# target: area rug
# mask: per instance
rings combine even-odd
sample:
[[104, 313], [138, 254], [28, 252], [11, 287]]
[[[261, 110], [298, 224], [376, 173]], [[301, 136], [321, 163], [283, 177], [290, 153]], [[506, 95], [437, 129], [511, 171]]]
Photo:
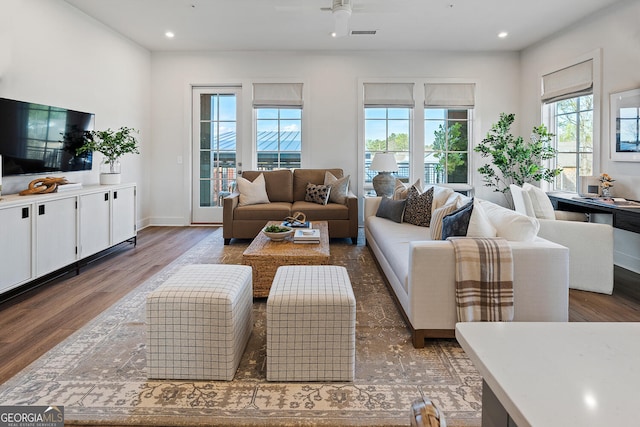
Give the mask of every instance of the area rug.
[[448, 426], [481, 426], [481, 378], [455, 340], [434, 340], [421, 349], [413, 348], [408, 330], [396, 307], [367, 247], [340, 240], [331, 243], [331, 264], [345, 266], [349, 272], [357, 302], [356, 343], [357, 347], [355, 381], [346, 383], [286, 383], [266, 381], [266, 299], [256, 299], [254, 305], [255, 322], [251, 338], [233, 381], [148, 381], [146, 377], [145, 344], [145, 296], [182, 266], [195, 263], [242, 263], [242, 253], [249, 243], [240, 241], [224, 247], [221, 229], [216, 231], [13, 378], [0, 387], [0, 405], [64, 405], [66, 424], [86, 425], [193, 426], [354, 426], [409, 426], [411, 402], [427, 396], [444, 412]]

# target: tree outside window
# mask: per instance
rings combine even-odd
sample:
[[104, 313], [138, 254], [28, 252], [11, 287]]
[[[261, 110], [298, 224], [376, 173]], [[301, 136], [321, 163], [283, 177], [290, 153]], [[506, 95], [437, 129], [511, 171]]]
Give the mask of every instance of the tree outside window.
[[468, 110], [425, 109], [425, 155], [424, 159], [425, 169], [424, 182], [434, 184], [441, 183], [468, 183], [469, 117]]
[[365, 184], [371, 185], [373, 177], [378, 173], [369, 169], [374, 155], [378, 152], [390, 152], [394, 153], [399, 170], [394, 174], [405, 182], [409, 179], [410, 156], [410, 144], [411, 108], [365, 108]]
[[587, 95], [559, 101], [551, 104], [554, 117], [556, 138], [555, 142], [557, 151], [556, 167], [562, 168], [562, 172], [556, 179], [555, 185], [557, 190], [576, 192], [578, 188], [578, 182], [581, 177], [593, 175], [593, 95]]

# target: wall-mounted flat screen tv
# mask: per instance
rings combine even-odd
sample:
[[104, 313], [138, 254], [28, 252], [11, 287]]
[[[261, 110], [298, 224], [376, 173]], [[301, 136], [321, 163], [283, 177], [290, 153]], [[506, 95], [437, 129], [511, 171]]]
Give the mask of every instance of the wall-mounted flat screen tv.
[[92, 166], [92, 152], [76, 156], [76, 149], [83, 144], [85, 133], [92, 130], [94, 125], [94, 114], [70, 110], [62, 108], [2, 98], [0, 98], [0, 155], [2, 155], [2, 176], [91, 170]]

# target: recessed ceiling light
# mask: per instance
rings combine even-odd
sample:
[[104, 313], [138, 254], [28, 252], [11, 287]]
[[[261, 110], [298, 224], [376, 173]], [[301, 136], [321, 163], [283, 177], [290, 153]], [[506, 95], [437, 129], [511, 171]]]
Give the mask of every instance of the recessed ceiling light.
[[498, 37], [501, 38], [506, 38], [508, 36], [508, 32], [504, 31], [503, 31], [499, 33], [498, 32]]
[[174, 38], [175, 36], [175, 34], [173, 32], [169, 31], [168, 30], [165, 34], [166, 37], [169, 38]]

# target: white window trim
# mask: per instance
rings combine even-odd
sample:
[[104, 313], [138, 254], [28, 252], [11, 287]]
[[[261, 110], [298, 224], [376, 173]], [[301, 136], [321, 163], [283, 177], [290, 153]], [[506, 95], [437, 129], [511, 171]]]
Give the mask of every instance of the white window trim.
[[[601, 154], [603, 148], [601, 144], [601, 117], [604, 110], [602, 103], [602, 49], [596, 49], [565, 62], [560, 63], [552, 67], [549, 67], [541, 72], [538, 77], [542, 91], [542, 80], [543, 76], [572, 66], [589, 60], [593, 60], [593, 167], [592, 169], [596, 174], [603, 169], [602, 164], [604, 158]], [[555, 128], [555, 120], [552, 113], [550, 104], [546, 104], [541, 101], [541, 112], [542, 122], [547, 126], [550, 131]], [[548, 183], [544, 181], [540, 183], [542, 189], [546, 191], [550, 191], [555, 189], [555, 183]], [[556, 161], [548, 163], [548, 167], [555, 167]], [[576, 183], [577, 188], [581, 188], [581, 181]]]

